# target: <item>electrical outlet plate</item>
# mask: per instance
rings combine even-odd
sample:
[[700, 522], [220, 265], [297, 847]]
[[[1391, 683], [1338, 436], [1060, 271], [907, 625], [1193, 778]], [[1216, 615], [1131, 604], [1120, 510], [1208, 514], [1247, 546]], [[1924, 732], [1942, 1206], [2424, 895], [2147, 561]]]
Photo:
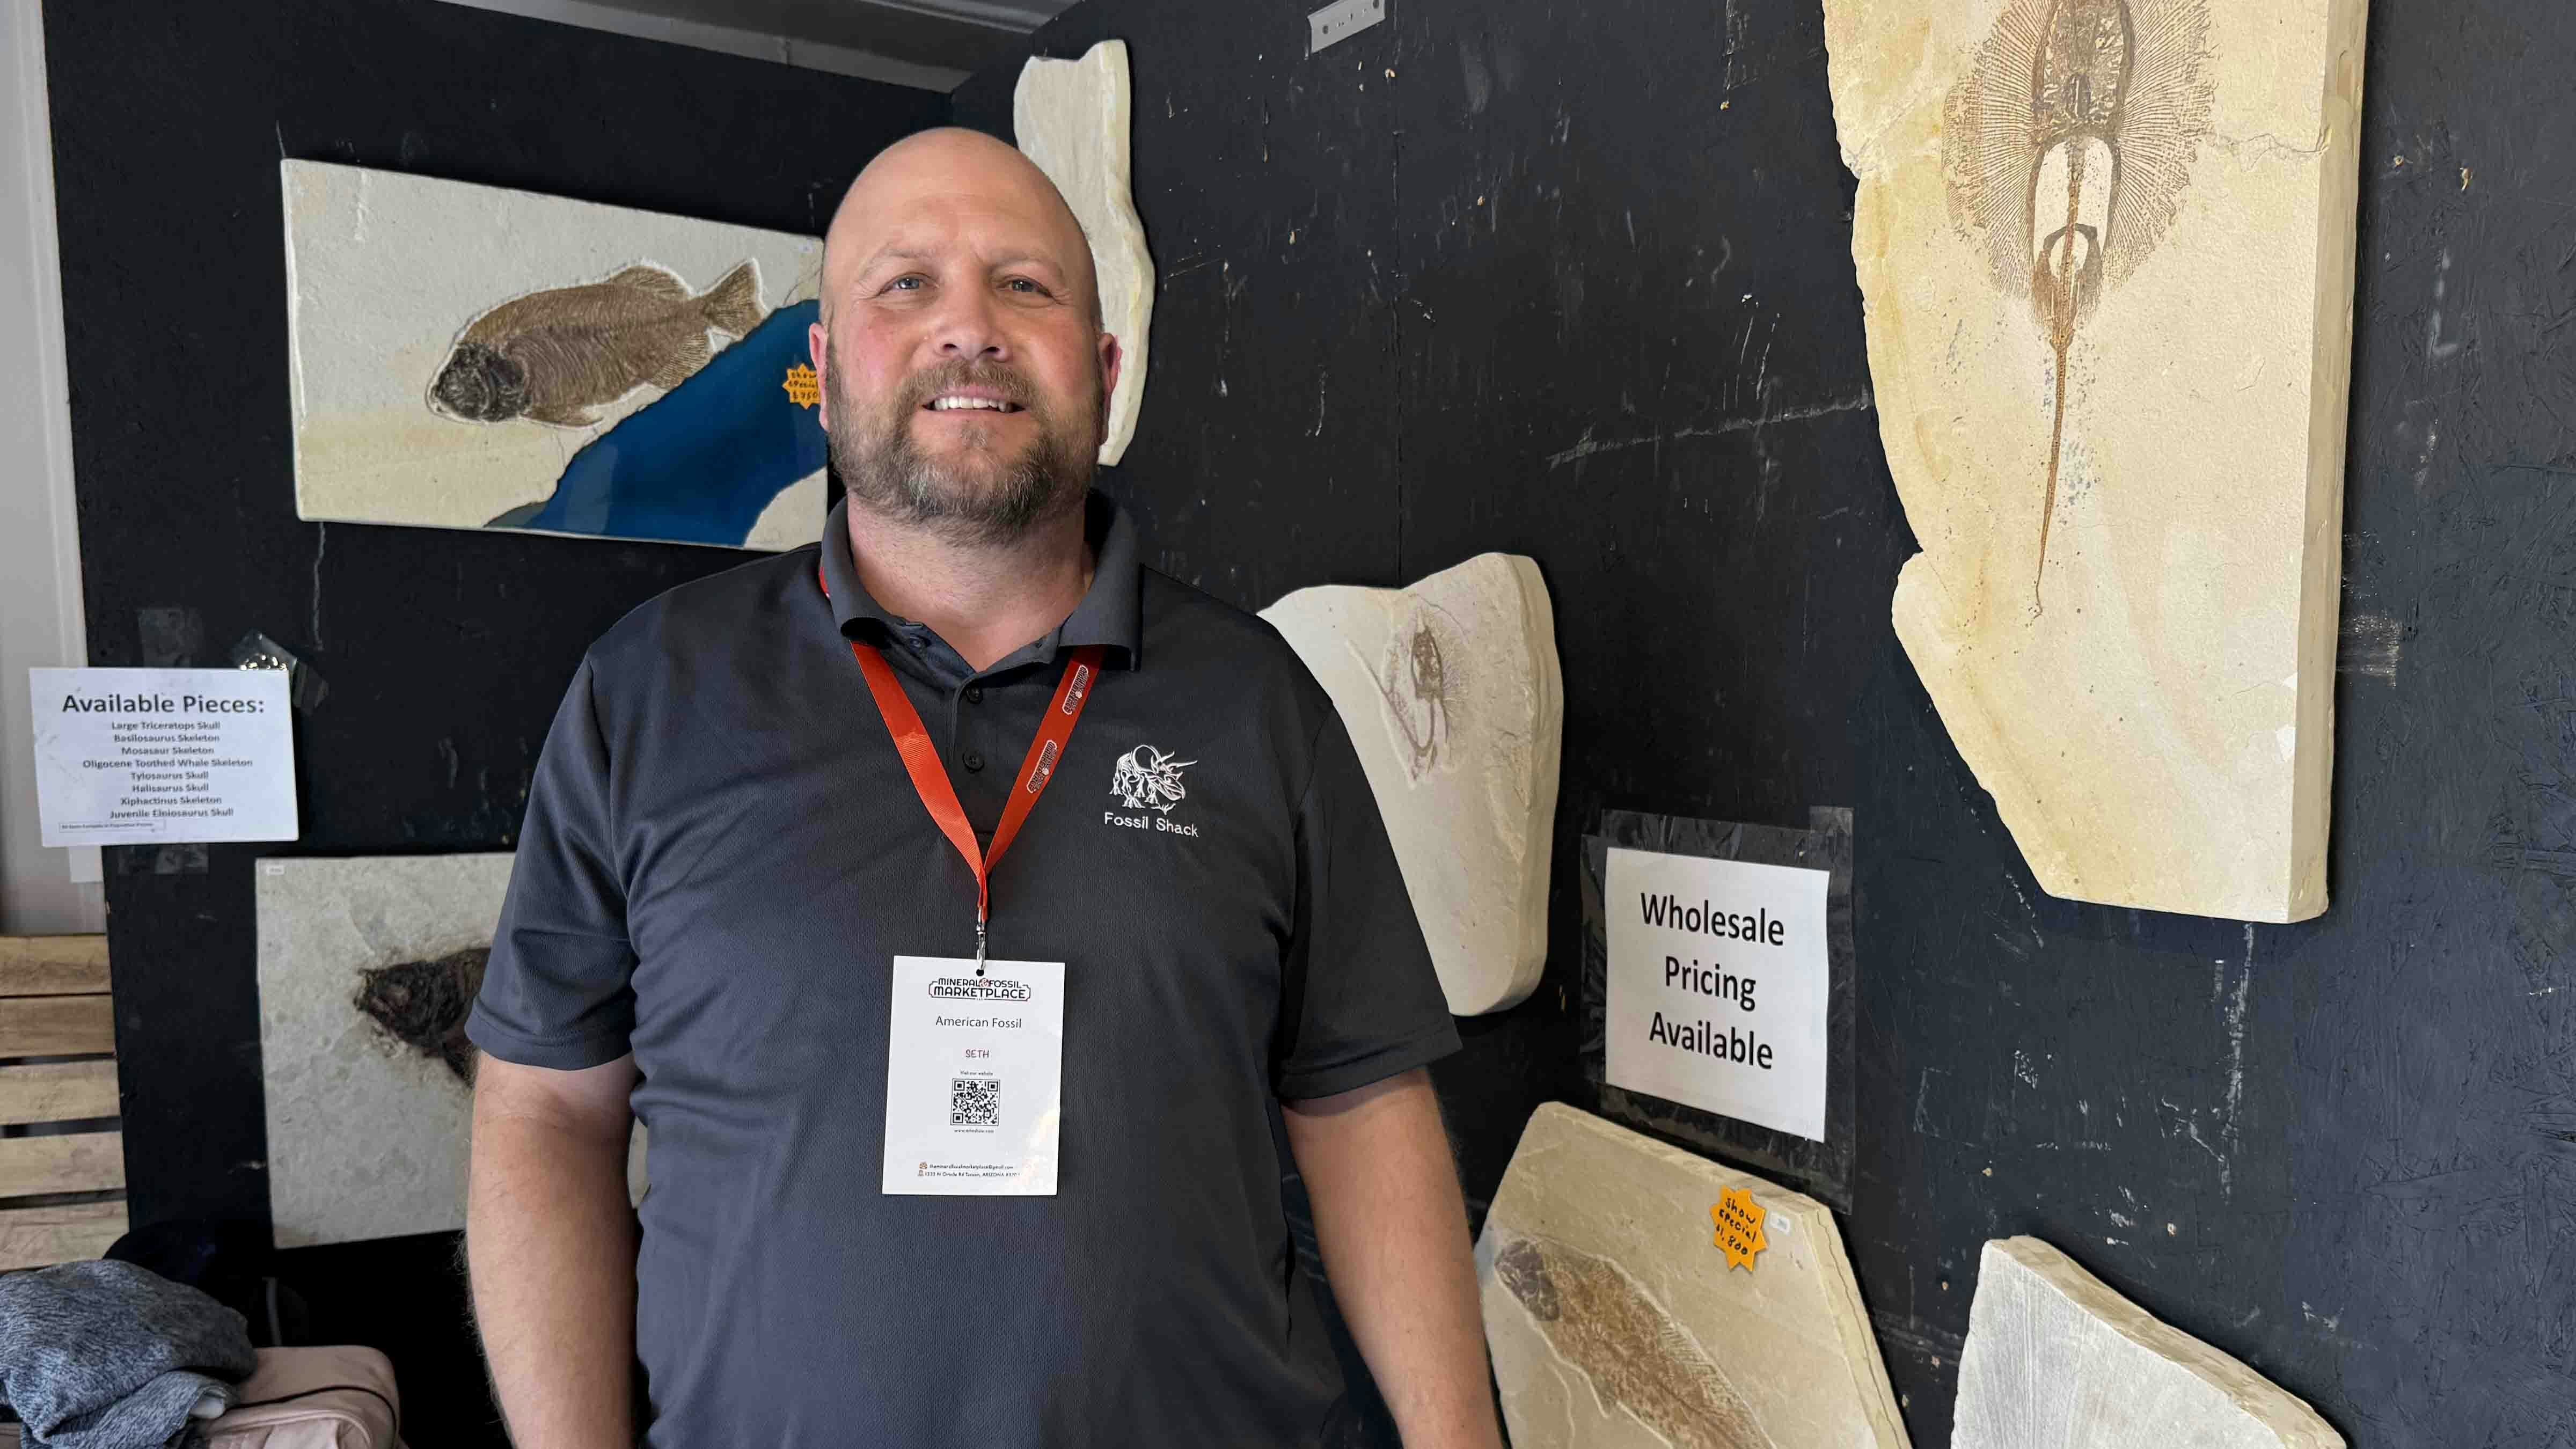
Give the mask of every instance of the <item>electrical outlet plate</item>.
[[1380, 22], [1385, 16], [1385, 0], [1336, 0], [1336, 2], [1310, 13], [1310, 55]]

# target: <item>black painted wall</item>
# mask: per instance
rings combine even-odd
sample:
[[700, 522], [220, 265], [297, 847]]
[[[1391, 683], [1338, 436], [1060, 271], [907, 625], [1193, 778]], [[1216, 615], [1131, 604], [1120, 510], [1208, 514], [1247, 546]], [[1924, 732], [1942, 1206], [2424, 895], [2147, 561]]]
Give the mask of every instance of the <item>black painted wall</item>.
[[[1573, 839], [1607, 806], [1794, 823], [1812, 803], [1857, 810], [1862, 984], [1859, 1177], [1845, 1232], [1918, 1444], [1942, 1444], [1979, 1243], [2015, 1231], [2046, 1236], [2154, 1311], [2309, 1396], [2357, 1445], [2576, 1444], [2576, 582], [2576, 106], [2562, 75], [2576, 14], [2505, 0], [2380, 5], [2369, 54], [2332, 910], [2301, 927], [2254, 927], [2067, 904], [2041, 895], [1931, 710], [1885, 621], [1895, 570], [1912, 547], [1877, 445], [1814, 0], [1395, 1], [1387, 24], [1310, 58], [1302, 9], [1269, 1], [1087, 0], [1038, 37], [1051, 55], [1121, 35], [1135, 59], [1137, 197], [1162, 274], [1146, 412], [1114, 487], [1143, 515], [1160, 565], [1250, 607], [1309, 582], [1400, 583], [1490, 548], [1537, 557], [1554, 591], [1569, 696], [1550, 977], [1524, 1009], [1478, 1021], [1440, 1079], [1479, 1211], [1536, 1101], [1579, 1097]], [[293, 519], [276, 160], [332, 159], [780, 228], [817, 229], [850, 171], [881, 142], [947, 114], [942, 98], [413, 0], [118, 5], [52, 0], [46, 11], [90, 644], [95, 663], [187, 662], [142, 610], [195, 610], [203, 664], [256, 628], [313, 661], [332, 694], [298, 725], [307, 854], [505, 849], [546, 722], [583, 644], [635, 601], [738, 557], [721, 551], [299, 523]], [[265, 1219], [249, 862], [275, 846], [109, 853], [111, 919], [136, 1216]], [[320, 1331], [395, 1353], [416, 1443], [496, 1443], [444, 1237], [287, 1254]], [[1007, 133], [1010, 67], [962, 89], [959, 116]]]
[[[1795, 824], [1810, 804], [1857, 809], [1861, 993], [1858, 1184], [1844, 1231], [1917, 1445], [1944, 1444], [1978, 1251], [1989, 1236], [2040, 1234], [2152, 1310], [2308, 1397], [2358, 1446], [2576, 1444], [2576, 407], [2576, 11], [2504, 0], [2383, 0], [2371, 19], [2330, 912], [2298, 927], [2255, 926], [2077, 905], [2043, 896], [1931, 709], [1886, 620], [1896, 569], [1913, 548], [1878, 447], [1816, 0], [1393, 1], [1387, 23], [1310, 58], [1302, 3], [1084, 0], [1036, 38], [1052, 56], [1121, 36], [1134, 62], [1136, 197], [1161, 274], [1147, 403], [1116, 488], [1148, 519], [1161, 565], [1248, 607], [1310, 582], [1401, 583], [1492, 548], [1535, 556], [1553, 589], [1568, 701], [1549, 978], [1529, 1005], [1468, 1025], [1469, 1049], [1437, 1074], [1479, 1210], [1536, 1100], [1579, 1097], [1570, 1030], [1579, 936], [1573, 842], [1605, 806]], [[1013, 64], [960, 88], [958, 118], [1007, 135]]]
[[[420, 0], [276, 0], [239, 4], [50, 2], [45, 17], [89, 645], [94, 664], [216, 663], [246, 630], [262, 630], [314, 665], [330, 694], [297, 722], [303, 837], [298, 845], [109, 850], [108, 899], [134, 1220], [267, 1219], [255, 982], [252, 859], [263, 854], [368, 854], [504, 849], [514, 842], [528, 776], [563, 688], [588, 642], [630, 607], [675, 583], [743, 561], [737, 551], [299, 522], [293, 508], [279, 158], [352, 163], [818, 235], [845, 182], [879, 145], [945, 117], [946, 97]], [[316, 1337], [385, 1347], [401, 1371], [410, 1443], [500, 1443], [465, 1323], [449, 1235], [286, 1253], [286, 1279], [313, 1303]], [[150, 609], [194, 610], [202, 642], [192, 651], [138, 621]]]

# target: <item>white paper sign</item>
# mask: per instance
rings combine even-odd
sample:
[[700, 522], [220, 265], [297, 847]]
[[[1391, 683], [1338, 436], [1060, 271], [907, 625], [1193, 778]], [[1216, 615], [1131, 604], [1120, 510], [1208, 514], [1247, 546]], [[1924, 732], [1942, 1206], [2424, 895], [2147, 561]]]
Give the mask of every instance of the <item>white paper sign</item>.
[[1827, 871], [1610, 848], [1605, 871], [1607, 973], [1605, 1075], [1608, 1083], [1814, 1140], [1824, 1140], [1829, 986]]
[[897, 956], [893, 962], [882, 1192], [891, 1195], [1053, 1195], [1057, 1190], [1064, 986], [1064, 963], [988, 961], [980, 977], [973, 959]]
[[34, 669], [29, 670], [42, 843], [49, 846], [184, 842], [293, 841], [299, 832], [294, 786], [292, 725], [286, 672], [266, 669]]

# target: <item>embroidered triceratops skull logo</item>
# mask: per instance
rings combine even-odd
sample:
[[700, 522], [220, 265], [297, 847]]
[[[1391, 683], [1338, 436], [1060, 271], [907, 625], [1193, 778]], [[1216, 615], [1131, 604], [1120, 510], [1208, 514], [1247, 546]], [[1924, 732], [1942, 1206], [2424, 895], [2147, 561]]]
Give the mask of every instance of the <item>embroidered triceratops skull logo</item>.
[[1112, 791], [1128, 809], [1150, 808], [1166, 814], [1186, 797], [1180, 771], [1197, 762], [1177, 759], [1171, 754], [1149, 745], [1141, 745], [1118, 758], [1113, 771]]

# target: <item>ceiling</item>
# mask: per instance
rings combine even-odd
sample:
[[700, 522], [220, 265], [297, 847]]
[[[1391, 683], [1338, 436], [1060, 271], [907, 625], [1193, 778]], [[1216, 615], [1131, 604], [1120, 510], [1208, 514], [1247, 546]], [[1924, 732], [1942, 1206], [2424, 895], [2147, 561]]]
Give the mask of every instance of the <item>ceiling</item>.
[[979, 67], [1015, 54], [1023, 37], [1069, 5], [1073, 0], [454, 0], [464, 4], [825, 70], [947, 91]]

